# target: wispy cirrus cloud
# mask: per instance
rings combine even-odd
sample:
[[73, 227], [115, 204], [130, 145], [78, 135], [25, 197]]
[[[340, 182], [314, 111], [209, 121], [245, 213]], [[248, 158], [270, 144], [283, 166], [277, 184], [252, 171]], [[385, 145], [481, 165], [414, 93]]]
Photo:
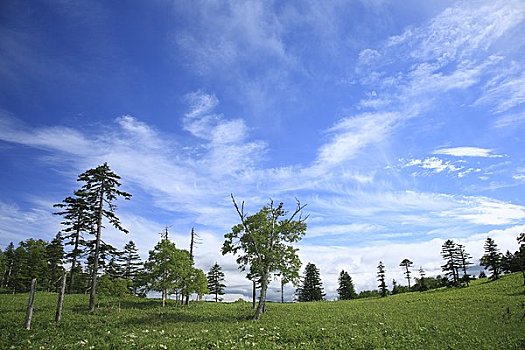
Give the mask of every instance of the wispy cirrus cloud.
[[443, 148], [435, 150], [432, 154], [441, 155], [448, 155], [456, 157], [479, 157], [498, 158], [503, 156], [501, 155], [493, 153], [493, 150], [484, 148], [474, 147], [455, 147], [451, 148]]

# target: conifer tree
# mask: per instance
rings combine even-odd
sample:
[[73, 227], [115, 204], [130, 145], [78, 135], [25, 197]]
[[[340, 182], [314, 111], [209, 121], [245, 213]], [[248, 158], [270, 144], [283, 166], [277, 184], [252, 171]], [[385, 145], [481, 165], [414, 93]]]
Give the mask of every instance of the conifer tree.
[[405, 268], [405, 272], [403, 273], [407, 276], [406, 277], [408, 283], [408, 287], [409, 289], [411, 288], [410, 281], [410, 275], [411, 273], [409, 269], [413, 264], [413, 262], [408, 259], [404, 259], [399, 265]]
[[297, 300], [300, 302], [319, 301], [324, 299], [325, 295], [322, 284], [319, 270], [314, 263], [308, 263], [305, 269], [304, 276], [302, 279], [302, 285], [296, 290]]
[[449, 277], [449, 281], [452, 285], [457, 286], [459, 282], [459, 275], [458, 271], [460, 266], [460, 259], [458, 251], [458, 246], [451, 240], [447, 240], [442, 246], [441, 256], [445, 260], [445, 264], [441, 266], [443, 272]]
[[122, 265], [123, 272], [122, 277], [131, 281], [133, 294], [136, 294], [137, 288], [141, 285], [138, 277], [143, 269], [143, 264], [138, 253], [138, 249], [133, 241], [129, 241], [124, 247], [124, 249], [120, 257], [120, 261]]
[[516, 253], [515, 255], [517, 255], [518, 264], [520, 267], [522, 273], [523, 279], [523, 284], [525, 287], [525, 233], [520, 233], [520, 234], [517, 238], [518, 243], [520, 243], [519, 249]]
[[338, 281], [339, 282], [339, 286], [337, 290], [339, 297], [340, 300], [345, 300], [354, 299], [357, 297], [351, 276], [345, 271], [343, 269], [340, 273]]
[[480, 265], [485, 267], [485, 271], [487, 269], [493, 274], [489, 278], [493, 280], [499, 279], [500, 275], [501, 261], [501, 254], [498, 249], [497, 245], [493, 239], [487, 236], [484, 246], [485, 253], [480, 260]]
[[465, 247], [463, 245], [459, 244], [457, 246], [457, 252], [459, 260], [460, 265], [463, 271], [463, 275], [462, 279], [468, 287], [470, 282], [470, 277], [467, 270], [467, 267], [472, 264], [470, 260], [471, 259], [471, 255], [465, 251]]
[[224, 276], [225, 276], [217, 262], [211, 267], [211, 268], [207, 275], [207, 286], [210, 293], [215, 295], [215, 302], [218, 302], [218, 295], [224, 295], [224, 288], [227, 286], [223, 283], [225, 279]]
[[67, 197], [60, 203], [54, 205], [54, 207], [62, 209], [62, 211], [56, 212], [53, 215], [61, 215], [65, 219], [61, 223], [65, 228], [61, 231], [65, 246], [71, 246], [71, 250], [65, 254], [66, 260], [71, 264], [70, 273], [68, 281], [68, 291], [72, 292], [72, 286], [75, 284], [76, 272], [83, 270], [77, 266], [82, 255], [85, 254], [86, 241], [84, 240], [83, 233], [94, 233], [95, 218], [88, 202], [87, 201], [85, 192], [78, 190], [74, 192], [75, 197]]
[[94, 244], [92, 275], [89, 303], [89, 310], [92, 312], [95, 308], [95, 300], [99, 258], [103, 223], [104, 217], [117, 229], [125, 233], [129, 232], [121, 225], [119, 218], [115, 214], [116, 206], [113, 202], [119, 197], [126, 199], [131, 199], [131, 194], [118, 190], [121, 185], [119, 181], [120, 177], [112, 171], [106, 163], [80, 174], [77, 181], [84, 182], [81, 191], [85, 194], [85, 198], [93, 215], [96, 219], [95, 228], [96, 226], [96, 236]]
[[64, 248], [62, 242], [62, 238], [60, 234], [57, 234], [53, 240], [47, 245], [45, 251], [48, 267], [48, 273], [49, 283], [48, 288], [52, 291], [57, 291], [60, 284], [60, 280], [63, 275], [64, 271], [63, 265], [64, 255]]
[[377, 268], [378, 269], [377, 276], [379, 284], [378, 287], [380, 296], [382, 297], [386, 297], [388, 293], [388, 291], [385, 280], [385, 267], [382, 262], [381, 260], [378, 265]]
[[419, 291], [423, 291], [427, 290], [427, 287], [425, 279], [425, 275], [426, 275], [424, 270], [422, 266], [419, 269], [419, 273], [420, 277], [419, 282]]

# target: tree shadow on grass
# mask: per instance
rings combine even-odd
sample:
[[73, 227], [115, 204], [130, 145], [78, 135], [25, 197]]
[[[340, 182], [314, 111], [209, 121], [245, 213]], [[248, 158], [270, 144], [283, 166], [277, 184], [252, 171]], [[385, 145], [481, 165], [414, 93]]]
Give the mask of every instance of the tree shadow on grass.
[[152, 310], [147, 314], [136, 317], [128, 318], [122, 322], [128, 325], [138, 325], [159, 326], [164, 324], [181, 323], [207, 323], [211, 322], [228, 323], [236, 323], [251, 320], [253, 316], [242, 313], [237, 315], [225, 314], [212, 314], [204, 312], [199, 315], [199, 311], [187, 312], [187, 310], [177, 309], [169, 309], [160, 311], [158, 309]]

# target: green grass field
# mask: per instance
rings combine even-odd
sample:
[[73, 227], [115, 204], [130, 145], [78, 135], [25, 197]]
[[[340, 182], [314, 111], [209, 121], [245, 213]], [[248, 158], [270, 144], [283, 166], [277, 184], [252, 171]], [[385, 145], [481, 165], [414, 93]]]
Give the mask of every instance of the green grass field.
[[99, 309], [93, 314], [86, 313], [87, 295], [66, 295], [63, 319], [59, 326], [54, 323], [56, 294], [37, 293], [32, 329], [27, 331], [22, 328], [28, 295], [0, 295], [0, 349], [7, 349], [525, 349], [525, 320], [521, 320], [524, 310], [525, 295], [521, 275], [513, 273], [496, 282], [476, 281], [468, 288], [435, 290], [422, 293], [408, 293], [385, 298], [330, 302], [283, 304], [269, 303], [267, 312], [259, 322], [248, 320], [252, 312], [250, 303], [219, 304], [199, 302], [186, 307], [172, 304], [162, 309], [160, 301], [134, 298], [123, 300], [120, 312], [115, 299], [101, 299]]

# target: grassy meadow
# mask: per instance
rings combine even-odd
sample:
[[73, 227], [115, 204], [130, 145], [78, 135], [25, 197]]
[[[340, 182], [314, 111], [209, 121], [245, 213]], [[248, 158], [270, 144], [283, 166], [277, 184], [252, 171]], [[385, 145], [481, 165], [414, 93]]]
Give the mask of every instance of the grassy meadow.
[[189, 307], [172, 304], [162, 308], [159, 300], [132, 298], [122, 300], [120, 310], [116, 299], [100, 298], [98, 310], [93, 315], [86, 312], [88, 297], [83, 295], [66, 295], [62, 321], [57, 326], [54, 321], [57, 294], [37, 293], [31, 331], [22, 329], [28, 295], [0, 295], [0, 349], [525, 349], [525, 320], [521, 319], [524, 312], [525, 295], [521, 274], [511, 274], [493, 283], [484, 279], [473, 282], [469, 288], [446, 289], [402, 294], [388, 297], [331, 302], [269, 304], [261, 320], [257, 322], [250, 321], [252, 303], [238, 302], [229, 304], [205, 302], [192, 303]]

